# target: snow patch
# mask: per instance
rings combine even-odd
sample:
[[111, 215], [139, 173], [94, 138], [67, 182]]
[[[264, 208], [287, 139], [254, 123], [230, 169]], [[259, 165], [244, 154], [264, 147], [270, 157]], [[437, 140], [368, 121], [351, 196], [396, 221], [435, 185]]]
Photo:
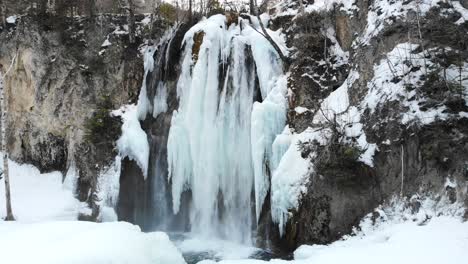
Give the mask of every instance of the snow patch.
[[15, 15], [11, 16], [10, 16], [6, 18], [6, 22], [10, 24], [15, 24], [17, 19], [17, 16]]
[[109, 41], [108, 37], [103, 43], [101, 46], [101, 48], [105, 48], [110, 46], [113, 44]]
[[147, 176], [149, 157], [149, 145], [146, 133], [142, 130], [138, 117], [137, 106], [133, 104], [131, 105], [126, 105], [117, 110], [112, 111], [112, 116], [119, 116], [123, 119], [122, 130], [122, 134], [117, 141], [117, 147], [121, 158], [127, 157], [130, 159], [135, 161], [141, 169], [145, 180]]
[[[71, 171], [67, 175], [65, 183], [62, 183], [63, 175], [59, 172], [41, 173], [34, 165], [20, 164], [10, 160], [9, 165], [11, 196], [11, 201], [14, 215], [17, 220], [23, 223], [50, 220], [75, 220], [82, 209], [87, 205], [79, 202], [74, 196], [75, 183], [78, 175]], [[6, 217], [4, 178], [0, 182], [0, 218]], [[0, 157], [0, 166], [3, 170], [3, 162]]]

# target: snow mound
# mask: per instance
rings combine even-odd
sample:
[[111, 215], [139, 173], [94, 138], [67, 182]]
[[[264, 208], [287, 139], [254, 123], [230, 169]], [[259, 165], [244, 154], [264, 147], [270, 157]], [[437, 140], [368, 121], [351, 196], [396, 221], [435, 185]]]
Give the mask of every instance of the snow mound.
[[20, 263], [51, 264], [56, 263], [85, 264], [99, 263], [118, 264], [122, 263], [155, 264], [185, 264], [184, 259], [165, 233], [158, 232], [152, 233], [144, 233], [140, 231], [139, 227], [123, 222], [102, 223], [80, 222], [52, 222], [29, 224], [25, 224], [14, 222], [0, 222], [0, 246], [2, 254], [2, 263]]
[[[19, 222], [34, 222], [48, 220], [75, 220], [80, 210], [84, 209], [87, 206], [73, 197], [74, 187], [72, 176], [68, 175], [63, 185], [62, 183], [63, 175], [59, 172], [54, 172], [41, 174], [37, 168], [31, 165], [22, 164], [22, 165], [10, 160], [9, 164], [11, 195], [11, 199], [14, 216]], [[4, 179], [0, 180], [0, 218], [6, 217]], [[3, 160], [0, 165], [3, 169]]]

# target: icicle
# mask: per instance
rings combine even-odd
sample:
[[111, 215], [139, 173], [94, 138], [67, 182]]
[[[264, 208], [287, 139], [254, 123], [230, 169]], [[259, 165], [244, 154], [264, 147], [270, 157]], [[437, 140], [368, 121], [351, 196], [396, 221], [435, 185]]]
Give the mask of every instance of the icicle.
[[147, 94], [146, 79], [148, 72], [152, 72], [154, 67], [154, 61], [153, 56], [156, 50], [156, 47], [152, 46], [148, 46], [145, 51], [144, 54], [144, 75], [142, 85], [139, 96], [137, 106], [138, 120], [142, 120], [146, 119], [147, 114], [152, 112], [152, 107]]

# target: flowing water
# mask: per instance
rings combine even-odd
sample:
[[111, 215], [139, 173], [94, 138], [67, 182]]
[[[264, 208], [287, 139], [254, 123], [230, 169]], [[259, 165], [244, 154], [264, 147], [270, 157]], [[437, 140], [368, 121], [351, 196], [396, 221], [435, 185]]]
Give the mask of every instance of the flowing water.
[[[267, 259], [274, 255], [267, 251], [253, 248], [253, 235], [269, 186], [270, 169], [275, 167], [271, 145], [276, 136], [283, 130], [286, 120], [286, 87], [281, 63], [276, 53], [267, 40], [253, 28], [258, 26], [258, 21], [253, 16], [250, 22], [241, 18], [238, 24], [228, 25], [225, 15], [215, 15], [198, 23], [185, 33], [181, 46], [180, 73], [175, 86], [178, 106], [172, 114], [172, 119], [166, 135], [152, 135], [149, 169], [151, 189], [150, 206], [153, 211], [150, 215], [154, 229], [189, 231], [205, 244], [228, 240], [247, 257]], [[165, 80], [170, 50], [177, 28], [165, 35], [158, 46], [148, 48], [145, 54], [145, 76], [150, 76], [143, 85], [138, 104], [139, 120], [145, 120], [150, 113], [157, 122], [161, 119], [160, 114], [168, 111], [168, 99], [171, 95]], [[189, 263], [194, 263], [198, 260], [222, 258], [223, 248], [210, 248], [195, 250], [183, 250], [192, 241], [183, 233], [172, 233], [172, 237], [182, 249]], [[168, 223], [183, 222], [187, 223], [170, 228]], [[243, 249], [239, 244], [245, 245]]]

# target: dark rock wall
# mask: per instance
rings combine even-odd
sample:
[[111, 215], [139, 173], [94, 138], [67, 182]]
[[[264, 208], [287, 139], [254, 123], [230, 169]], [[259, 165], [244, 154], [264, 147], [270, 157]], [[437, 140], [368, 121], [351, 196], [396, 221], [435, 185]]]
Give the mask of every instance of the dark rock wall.
[[[427, 77], [418, 91], [417, 98], [427, 98], [428, 108], [443, 105], [447, 106], [447, 113], [456, 114], [445, 120], [436, 121], [426, 125], [416, 122], [402, 125], [400, 115], [408, 109], [397, 101], [386, 102], [373, 113], [366, 111], [361, 119], [368, 142], [377, 144], [378, 148], [374, 157], [374, 166], [370, 167], [358, 160], [349, 163], [343, 160], [343, 153], [339, 151], [332, 152], [332, 158], [338, 162], [317, 165], [324, 153], [319, 147], [314, 163], [316, 171], [310, 176], [307, 193], [301, 197], [299, 209], [293, 211], [284, 236], [280, 238], [277, 225], [271, 222], [268, 212], [263, 214], [259, 224], [260, 245], [265, 246], [269, 240], [274, 249], [289, 251], [304, 243], [309, 244], [314, 243], [327, 244], [351, 232], [353, 226], [357, 226], [362, 218], [376, 207], [401, 192], [406, 198], [416, 194], [432, 196], [437, 199], [444, 195], [452, 197], [451, 202], [467, 202], [466, 177], [468, 132], [466, 128], [468, 119], [457, 114], [466, 113], [466, 95], [461, 97], [455, 92]], [[467, 39], [468, 23], [454, 24], [461, 16], [448, 4], [441, 3], [433, 8], [417, 23], [416, 10], [408, 12], [407, 17], [393, 17], [393, 24], [385, 24], [381, 32], [366, 45], [357, 45], [353, 42], [366, 31], [368, 11], [373, 2], [360, 0], [355, 3], [360, 8], [351, 16], [338, 6], [328, 11], [308, 13], [295, 17], [281, 16], [272, 20], [272, 28], [282, 28], [286, 33], [289, 46], [293, 47], [293, 62], [290, 69], [289, 88], [292, 92], [289, 103], [288, 123], [295, 132], [300, 133], [312, 124], [313, 117], [319, 110], [321, 101], [345, 81], [351, 69], [357, 70], [359, 78], [349, 90], [351, 106], [359, 106], [369, 89], [367, 84], [374, 76], [374, 65], [379, 64], [382, 58], [399, 43], [410, 42], [419, 44], [426, 49], [440, 50], [444, 48], [451, 48], [456, 55], [433, 53], [427, 55], [426, 59], [444, 66], [468, 61]], [[326, 35], [327, 29], [333, 29], [336, 39], [343, 50], [350, 52], [348, 62], [336, 68], [335, 58], [330, 57], [332, 39]], [[447, 178], [460, 183], [455, 190], [444, 186]], [[310, 111], [298, 114], [293, 110], [297, 106], [307, 107]], [[332, 62], [324, 65], [317, 62], [326, 60]], [[402, 165], [404, 169], [403, 190], [402, 185]], [[422, 38], [418, 39], [420, 29]], [[288, 6], [294, 8], [294, 2]]]
[[[146, 39], [158, 39], [170, 24], [163, 21], [154, 21], [153, 25], [139, 23], [145, 16], [137, 16], [137, 34], [136, 43], [129, 43], [128, 35], [112, 33], [123, 29], [127, 17], [118, 15], [105, 15], [94, 18], [84, 17], [62, 17], [49, 15], [32, 15], [18, 17], [16, 23], [0, 30], [0, 63], [6, 68], [15, 60], [10, 73], [5, 80], [9, 111], [8, 116], [8, 144], [11, 158], [19, 162], [35, 164], [42, 172], [57, 170], [65, 172], [73, 162], [79, 172], [77, 195], [79, 199], [88, 202], [93, 210], [93, 215], [83, 218], [94, 219], [98, 213], [92, 194], [97, 192], [97, 177], [113, 160], [116, 154], [115, 143], [120, 134], [120, 119], [108, 117], [111, 110], [118, 109], [123, 105], [136, 102], [143, 78], [143, 63], [139, 48]], [[111, 46], [101, 46], [107, 38], [111, 42]]]

